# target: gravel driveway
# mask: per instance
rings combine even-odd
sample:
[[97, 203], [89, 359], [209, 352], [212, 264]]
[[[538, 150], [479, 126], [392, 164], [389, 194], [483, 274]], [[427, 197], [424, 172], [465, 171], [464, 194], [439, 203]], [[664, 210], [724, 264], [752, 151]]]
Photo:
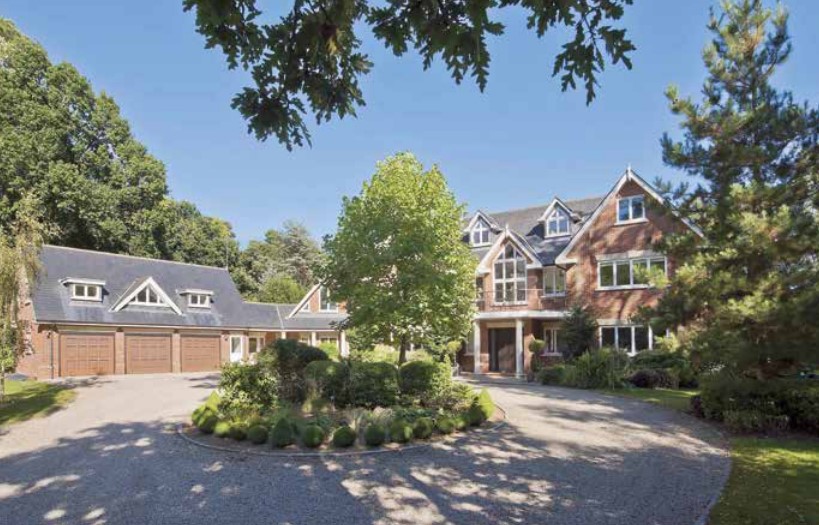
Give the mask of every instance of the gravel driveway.
[[205, 375], [104, 377], [78, 386], [79, 397], [69, 408], [48, 417], [0, 429], [0, 523], [156, 524], [255, 523], [311, 524], [322, 523], [440, 524], [448, 523], [630, 524], [693, 525], [720, 487], [729, 469], [728, 455], [718, 434], [692, 418], [636, 401], [579, 391], [511, 383], [489, 385], [496, 401], [507, 409], [509, 424], [489, 439], [468, 438], [457, 443], [402, 453], [339, 459], [293, 460], [219, 453], [190, 445], [174, 434], [170, 423], [183, 420], [198, 401], [206, 398], [217, 378]]

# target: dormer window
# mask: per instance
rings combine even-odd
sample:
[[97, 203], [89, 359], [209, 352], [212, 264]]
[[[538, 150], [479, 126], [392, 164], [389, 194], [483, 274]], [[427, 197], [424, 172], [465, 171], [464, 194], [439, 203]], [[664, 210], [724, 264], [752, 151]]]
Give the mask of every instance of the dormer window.
[[153, 288], [149, 286], [146, 286], [139, 291], [131, 302], [132, 305], [155, 306], [167, 306], [165, 302]]
[[192, 293], [188, 295], [188, 306], [195, 308], [210, 308], [210, 295], [205, 294]]
[[102, 288], [100, 285], [92, 284], [85, 284], [75, 283], [71, 285], [71, 298], [75, 300], [90, 301], [102, 301]]
[[570, 235], [570, 217], [563, 209], [557, 208], [549, 215], [546, 221], [546, 237], [552, 237]]
[[326, 287], [323, 286], [319, 288], [319, 310], [322, 312], [338, 312], [338, 304], [331, 300], [329, 292]]
[[645, 220], [644, 197], [643, 195], [637, 195], [635, 196], [625, 197], [618, 199], [618, 208], [617, 223], [624, 223], [641, 221]]
[[490, 229], [487, 223], [482, 219], [477, 220], [470, 233], [470, 244], [473, 246], [482, 246], [490, 244]]

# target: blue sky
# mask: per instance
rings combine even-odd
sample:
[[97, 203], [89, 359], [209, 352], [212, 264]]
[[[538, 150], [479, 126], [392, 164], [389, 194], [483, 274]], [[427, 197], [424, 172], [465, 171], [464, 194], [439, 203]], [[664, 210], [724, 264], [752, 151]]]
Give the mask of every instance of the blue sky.
[[[53, 61], [69, 61], [90, 79], [95, 89], [112, 94], [140, 141], [165, 164], [173, 197], [193, 201], [203, 212], [228, 220], [243, 243], [290, 218], [301, 221], [318, 237], [335, 229], [342, 194], [356, 194], [379, 160], [397, 151], [412, 151], [426, 164], [438, 163], [458, 198], [474, 209], [499, 210], [545, 203], [555, 194], [567, 199], [604, 194], [629, 162], [643, 177], [681, 180], [683, 176], [663, 165], [658, 140], [664, 131], [676, 132], [679, 122], [669, 112], [662, 92], [672, 82], [685, 94], [696, 94], [705, 75], [700, 52], [708, 37], [705, 26], [712, 1], [638, 0], [623, 19], [637, 48], [632, 71], [611, 67], [601, 76], [598, 100], [587, 108], [583, 92], [560, 93], [558, 81], [551, 78], [552, 59], [560, 42], [557, 35], [540, 40], [526, 30], [521, 12], [502, 13], [501, 20], [508, 24], [506, 36], [491, 42], [492, 61], [489, 85], [483, 94], [469, 81], [457, 87], [440, 63], [424, 73], [416, 56], [394, 57], [367, 35], [364, 43], [376, 67], [362, 84], [368, 104], [359, 111], [359, 117], [313, 127], [313, 147], [289, 152], [275, 141], [259, 142], [246, 133], [245, 121], [228, 106], [231, 98], [243, 85], [243, 73], [227, 70], [221, 52], [204, 49], [202, 37], [194, 32], [193, 13], [182, 13], [181, 0], [114, 2], [107, 0], [0, 0], [0, 13], [46, 47]], [[785, 3], [790, 12], [794, 53], [775, 81], [815, 104], [819, 89], [817, 26], [819, 22], [819, 1], [793, 0]]]

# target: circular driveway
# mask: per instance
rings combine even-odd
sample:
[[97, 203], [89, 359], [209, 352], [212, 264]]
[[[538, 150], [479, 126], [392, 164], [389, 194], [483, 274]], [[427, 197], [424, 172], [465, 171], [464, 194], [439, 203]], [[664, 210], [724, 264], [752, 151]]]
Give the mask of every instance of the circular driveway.
[[204, 375], [104, 377], [78, 386], [78, 398], [67, 410], [0, 430], [0, 523], [154, 524], [255, 523], [311, 524], [322, 523], [436, 524], [440, 523], [497, 524], [529, 523], [568, 524], [695, 524], [720, 489], [729, 469], [728, 451], [716, 431], [692, 418], [645, 403], [576, 390], [543, 387], [508, 381], [488, 384], [495, 400], [507, 410], [508, 424], [495, 433], [406, 452], [347, 458], [298, 460], [222, 453], [191, 445], [175, 434], [173, 423], [183, 420], [215, 385], [216, 377]]

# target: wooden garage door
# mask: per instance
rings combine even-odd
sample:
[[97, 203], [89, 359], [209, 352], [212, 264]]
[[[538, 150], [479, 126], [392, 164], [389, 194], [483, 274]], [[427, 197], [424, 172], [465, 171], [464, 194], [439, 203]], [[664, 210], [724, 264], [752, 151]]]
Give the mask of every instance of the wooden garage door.
[[172, 371], [171, 364], [171, 336], [162, 334], [126, 334], [125, 338], [126, 360], [126, 373], [131, 374], [166, 373]]
[[114, 373], [114, 334], [61, 334], [60, 339], [60, 376], [106, 375]]
[[183, 335], [181, 338], [181, 370], [184, 372], [191, 372], [212, 371], [220, 369], [220, 336], [204, 336]]

